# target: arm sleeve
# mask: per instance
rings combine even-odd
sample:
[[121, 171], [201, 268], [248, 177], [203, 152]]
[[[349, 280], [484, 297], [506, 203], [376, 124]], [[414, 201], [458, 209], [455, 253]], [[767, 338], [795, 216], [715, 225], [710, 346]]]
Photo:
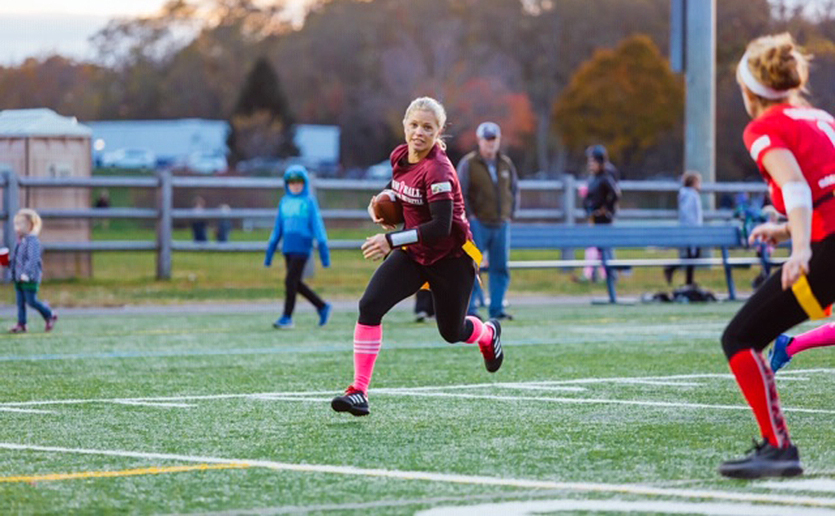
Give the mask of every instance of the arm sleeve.
[[273, 230], [270, 238], [268, 244], [264, 263], [267, 267], [271, 265], [272, 259], [282, 235], [282, 227], [281, 204], [279, 204]]
[[323, 219], [321, 215], [317, 201], [315, 199], [311, 199], [314, 238], [317, 242], [318, 246], [318, 250], [323, 267], [328, 268], [330, 265], [330, 257], [326, 231]]
[[445, 199], [432, 202], [429, 205], [431, 216], [431, 220], [418, 226], [417, 228], [389, 233], [385, 234], [390, 246], [395, 247], [412, 244], [420, 242], [425, 244], [429, 244], [451, 234], [453, 213], [453, 201], [450, 199]]

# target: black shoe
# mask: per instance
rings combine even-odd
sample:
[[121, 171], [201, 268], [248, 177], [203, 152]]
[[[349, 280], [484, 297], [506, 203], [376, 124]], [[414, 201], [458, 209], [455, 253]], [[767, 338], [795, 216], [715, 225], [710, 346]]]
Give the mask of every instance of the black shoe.
[[506, 320], [510, 321], [514, 320], [514, 317], [510, 314], [506, 312], [503, 312], [493, 317], [493, 319], [500, 320]]
[[732, 478], [753, 479], [764, 477], [794, 477], [802, 474], [803, 470], [800, 462], [798, 448], [793, 445], [783, 448], [778, 448], [765, 441], [759, 444], [755, 441], [747, 456], [739, 460], [727, 461], [721, 464], [718, 471], [721, 475]]
[[490, 343], [485, 345], [479, 345], [480, 350], [484, 358], [485, 366], [488, 372], [492, 373], [498, 371], [502, 364], [504, 356], [501, 344], [501, 325], [497, 319], [491, 319], [485, 324], [493, 327], [493, 337]]
[[421, 323], [425, 322], [428, 317], [429, 317], [427, 313], [423, 311], [422, 311], [415, 313], [415, 322], [417, 323]]
[[331, 405], [333, 410], [337, 412], [349, 412], [355, 416], [365, 416], [370, 414], [367, 396], [361, 391], [349, 386], [344, 395], [333, 398]]

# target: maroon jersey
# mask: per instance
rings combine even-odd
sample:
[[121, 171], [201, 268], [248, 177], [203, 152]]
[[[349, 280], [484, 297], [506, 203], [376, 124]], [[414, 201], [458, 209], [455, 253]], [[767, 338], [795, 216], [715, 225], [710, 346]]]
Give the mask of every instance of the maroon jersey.
[[424, 223], [431, 221], [429, 203], [442, 200], [453, 200], [453, 213], [451, 234], [427, 245], [422, 242], [409, 245], [405, 250], [414, 260], [423, 265], [430, 265], [445, 257], [457, 257], [463, 255], [462, 245], [472, 237], [465, 213], [464, 202], [456, 171], [446, 154], [439, 146], [435, 145], [426, 157], [416, 164], [408, 164], [408, 144], [403, 144], [394, 149], [390, 157], [393, 170], [391, 188], [396, 194], [402, 206], [405, 223], [403, 229], [413, 229]]
[[796, 159], [811, 190], [814, 204], [811, 241], [819, 241], [830, 235], [835, 233], [835, 118], [825, 111], [807, 107], [799, 107], [784, 103], [770, 108], [762, 115], [749, 123], [744, 132], [743, 139], [752, 157], [759, 167], [768, 184], [773, 204], [778, 211], [785, 214], [785, 205], [780, 187], [769, 175], [763, 164], [763, 158], [770, 150], [779, 148], [790, 150]]

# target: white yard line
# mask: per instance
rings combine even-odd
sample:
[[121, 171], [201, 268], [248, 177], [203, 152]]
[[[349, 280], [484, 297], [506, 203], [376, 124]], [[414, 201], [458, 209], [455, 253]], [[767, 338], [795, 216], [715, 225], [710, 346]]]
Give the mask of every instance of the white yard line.
[[756, 484], [757, 487], [776, 489], [803, 491], [815, 491], [820, 492], [835, 493], [835, 480], [831, 479], [810, 479], [779, 481], [768, 481]]
[[[555, 380], [524, 382], [506, 382], [407, 387], [399, 387], [372, 389], [372, 394], [415, 394], [425, 392], [503, 387], [531, 390], [556, 390], [557, 387], [609, 383], [650, 383], [658, 385], [688, 386], [696, 383], [682, 382], [678, 380], [703, 379], [733, 379], [732, 374], [704, 373], [698, 374], [636, 377], [584, 378], [565, 380]], [[299, 400], [321, 396], [328, 397], [338, 394], [338, 390], [322, 391], [242, 393], [205, 395], [192, 395], [161, 397], [69, 399], [61, 400], [37, 400], [0, 403], [0, 411], [10, 408], [49, 405], [68, 405], [93, 403], [156, 404], [174, 404], [178, 402], [236, 399], [298, 398]], [[835, 369], [807, 369], [781, 372], [778, 379], [790, 380], [789, 375], [820, 373], [834, 373]], [[799, 412], [822, 413], [835, 413], [835, 411], [829, 411], [810, 409], [785, 409]], [[721, 407], [717, 405], [708, 405], [690, 404], [689, 406], [701, 406], [711, 408]], [[579, 392], [580, 386], [566, 390]], [[656, 402], [646, 402], [652, 404]]]
[[[538, 514], [570, 511], [572, 513], [583, 511], [612, 513], [616, 511], [620, 514], [638, 512], [646, 514], [678, 514], [712, 516], [749, 516], [755, 514], [759, 516], [786, 516], [787, 507], [775, 505], [760, 505], [729, 503], [709, 503], [666, 501], [587, 500], [561, 499], [563, 500], [538, 500], [492, 503], [467, 506], [455, 505], [444, 507], [438, 507], [415, 513], [419, 516], [485, 516], [490, 515], [513, 516], [533, 516]], [[829, 509], [792, 507], [791, 512], [792, 516], [834, 516], [835, 511]]]
[[419, 480], [455, 484], [514, 487], [532, 489], [549, 489], [582, 492], [707, 499], [746, 502], [753, 502], [820, 507], [835, 507], [835, 498], [826, 498], [790, 495], [781, 495], [699, 489], [664, 488], [638, 484], [616, 484], [573, 482], [561, 482], [531, 479], [519, 479], [429, 472], [360, 468], [349, 466], [284, 463], [273, 461], [144, 452], [42, 446], [11, 443], [0, 443], [0, 449], [134, 458], [217, 464], [242, 464], [274, 470], [308, 473], [318, 473], [409, 480]]
[[37, 414], [55, 414], [56, 412], [48, 410], [30, 409], [26, 409], [11, 407], [0, 407], [0, 412], [24, 413]]
[[[731, 410], [750, 410], [749, 406], [671, 402], [588, 398], [570, 398], [515, 396], [433, 392], [401, 392], [402, 395], [425, 397], [442, 397], [466, 399], [477, 399], [503, 401], [537, 401], [576, 404], [610, 404], [633, 405], [671, 408], [701, 408]], [[835, 414], [835, 410], [814, 409], [783, 407], [783, 412], [793, 412], [823, 414]]]
[[143, 406], [165, 408], [189, 408], [197, 406], [193, 404], [178, 403], [156, 402], [152, 402], [128, 400], [114, 400], [109, 402], [113, 404], [137, 406]]

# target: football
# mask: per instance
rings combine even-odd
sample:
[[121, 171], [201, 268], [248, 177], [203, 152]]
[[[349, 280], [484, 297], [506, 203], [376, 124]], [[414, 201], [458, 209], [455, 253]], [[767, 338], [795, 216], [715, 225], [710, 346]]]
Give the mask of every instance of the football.
[[390, 190], [384, 190], [374, 198], [373, 205], [373, 209], [376, 217], [382, 219], [387, 225], [397, 225], [404, 222], [403, 209], [394, 192]]

